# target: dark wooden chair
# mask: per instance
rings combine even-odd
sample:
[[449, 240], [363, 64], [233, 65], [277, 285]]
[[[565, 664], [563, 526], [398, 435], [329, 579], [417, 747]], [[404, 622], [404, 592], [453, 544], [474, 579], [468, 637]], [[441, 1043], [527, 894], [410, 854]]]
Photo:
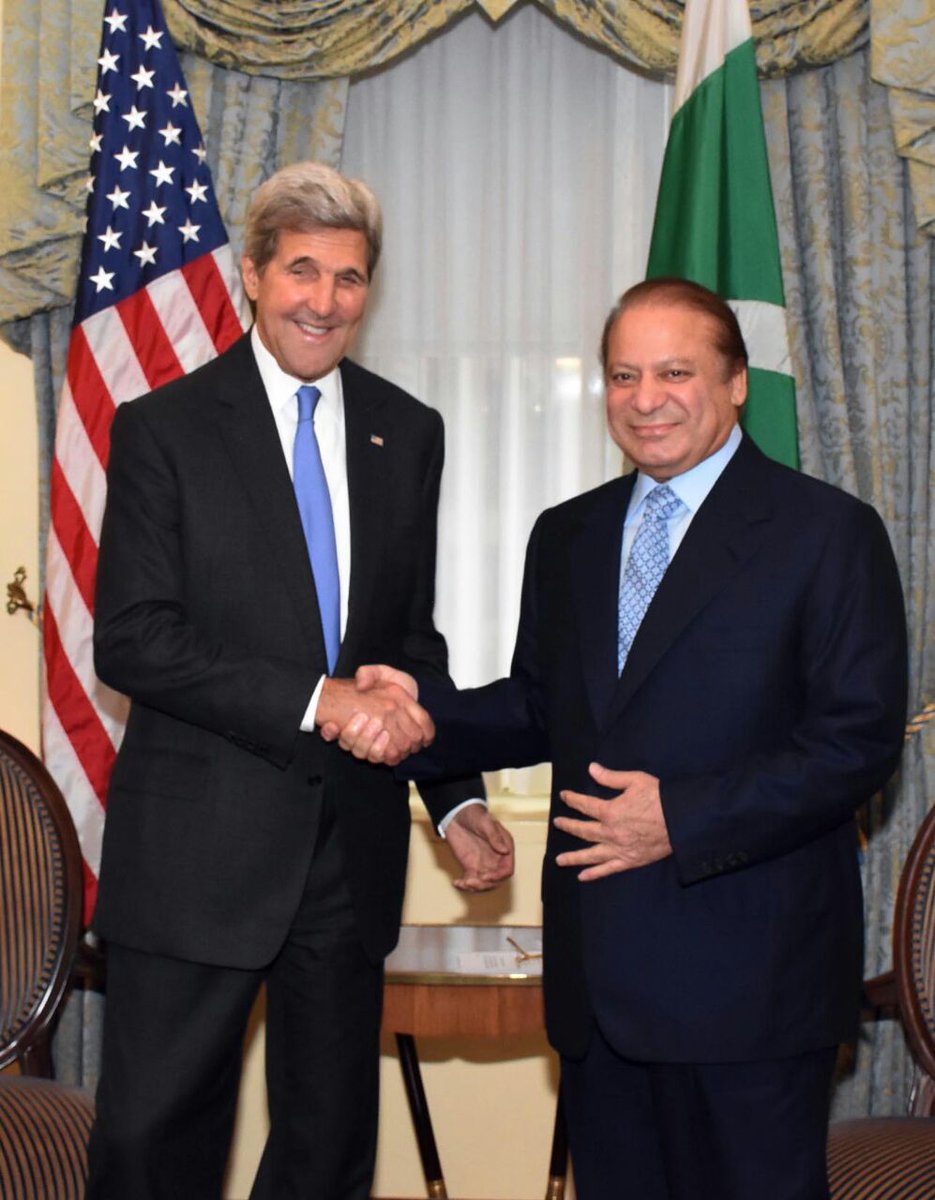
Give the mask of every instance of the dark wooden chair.
[[893, 944], [893, 970], [864, 984], [868, 1004], [879, 1012], [895, 1014], [901, 1020], [914, 1060], [916, 1073], [906, 1117], [876, 1117], [835, 1122], [831, 1128], [828, 1147], [829, 1175], [833, 1200], [932, 1200], [935, 1195], [935, 807], [924, 820], [914, 840], [901, 875], [894, 915]]
[[79, 1200], [84, 1196], [87, 1171], [87, 1143], [94, 1112], [92, 1099], [80, 1089], [62, 1086], [53, 1079], [49, 1040], [72, 973], [80, 935], [83, 888], [81, 858], [76, 834], [63, 796], [39, 759], [17, 740], [0, 731], [0, 1072], [0, 1174], [0, 1196], [24, 1200]]

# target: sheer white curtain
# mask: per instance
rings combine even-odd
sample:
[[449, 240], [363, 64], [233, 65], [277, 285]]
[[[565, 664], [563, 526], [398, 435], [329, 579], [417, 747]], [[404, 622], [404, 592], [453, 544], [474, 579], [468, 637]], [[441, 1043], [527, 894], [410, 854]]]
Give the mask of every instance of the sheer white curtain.
[[436, 620], [449, 639], [453, 677], [462, 687], [486, 681], [507, 671], [515, 633], [525, 544], [534, 519], [543, 508], [619, 474], [622, 460], [606, 433], [597, 346], [604, 317], [616, 296], [644, 273], [671, 98], [670, 88], [639, 77], [572, 36], [535, 7], [524, 7], [495, 27], [474, 12], [402, 62], [350, 86], [342, 169], [371, 183], [386, 214], [385, 250], [357, 358], [440, 410], [446, 422], [447, 450], [440, 523]]

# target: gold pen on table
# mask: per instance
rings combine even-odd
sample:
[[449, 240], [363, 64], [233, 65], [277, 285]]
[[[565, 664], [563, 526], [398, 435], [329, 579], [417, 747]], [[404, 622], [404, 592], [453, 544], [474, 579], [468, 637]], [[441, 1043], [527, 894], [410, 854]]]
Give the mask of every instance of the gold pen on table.
[[530, 952], [525, 951], [511, 936], [507, 935], [506, 939], [516, 951], [518, 961], [521, 962], [542, 957], [542, 951]]

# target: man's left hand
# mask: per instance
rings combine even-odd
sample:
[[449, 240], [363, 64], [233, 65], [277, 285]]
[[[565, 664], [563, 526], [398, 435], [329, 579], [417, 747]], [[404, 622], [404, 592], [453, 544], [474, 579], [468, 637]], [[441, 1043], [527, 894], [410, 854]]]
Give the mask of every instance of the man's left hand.
[[462, 876], [454, 881], [454, 887], [461, 891], [475, 893], [489, 891], [514, 873], [514, 846], [512, 837], [503, 825], [492, 817], [484, 804], [470, 804], [460, 810], [446, 828], [445, 837], [463, 872]]
[[613, 771], [593, 762], [589, 769], [592, 778], [604, 787], [619, 791], [611, 800], [564, 790], [560, 796], [566, 804], [591, 820], [582, 820], [570, 817], [556, 817], [554, 823], [557, 828], [590, 844], [586, 849], [565, 852], [557, 856], [556, 863], [562, 867], [584, 868], [577, 877], [585, 882], [659, 861], [673, 853], [663, 813], [658, 778], [641, 771]]

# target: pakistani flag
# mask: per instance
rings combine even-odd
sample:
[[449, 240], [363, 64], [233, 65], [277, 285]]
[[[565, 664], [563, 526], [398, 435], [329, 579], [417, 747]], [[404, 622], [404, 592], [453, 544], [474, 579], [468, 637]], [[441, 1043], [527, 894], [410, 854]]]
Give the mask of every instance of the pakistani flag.
[[791, 466], [799, 466], [793, 380], [787, 342], [784, 293], [749, 10], [745, 0], [686, 0], [675, 94], [675, 110], [664, 159], [647, 272], [648, 277], [675, 276], [696, 280], [727, 299], [737, 313], [750, 356], [750, 391], [744, 414], [744, 427], [768, 455]]

